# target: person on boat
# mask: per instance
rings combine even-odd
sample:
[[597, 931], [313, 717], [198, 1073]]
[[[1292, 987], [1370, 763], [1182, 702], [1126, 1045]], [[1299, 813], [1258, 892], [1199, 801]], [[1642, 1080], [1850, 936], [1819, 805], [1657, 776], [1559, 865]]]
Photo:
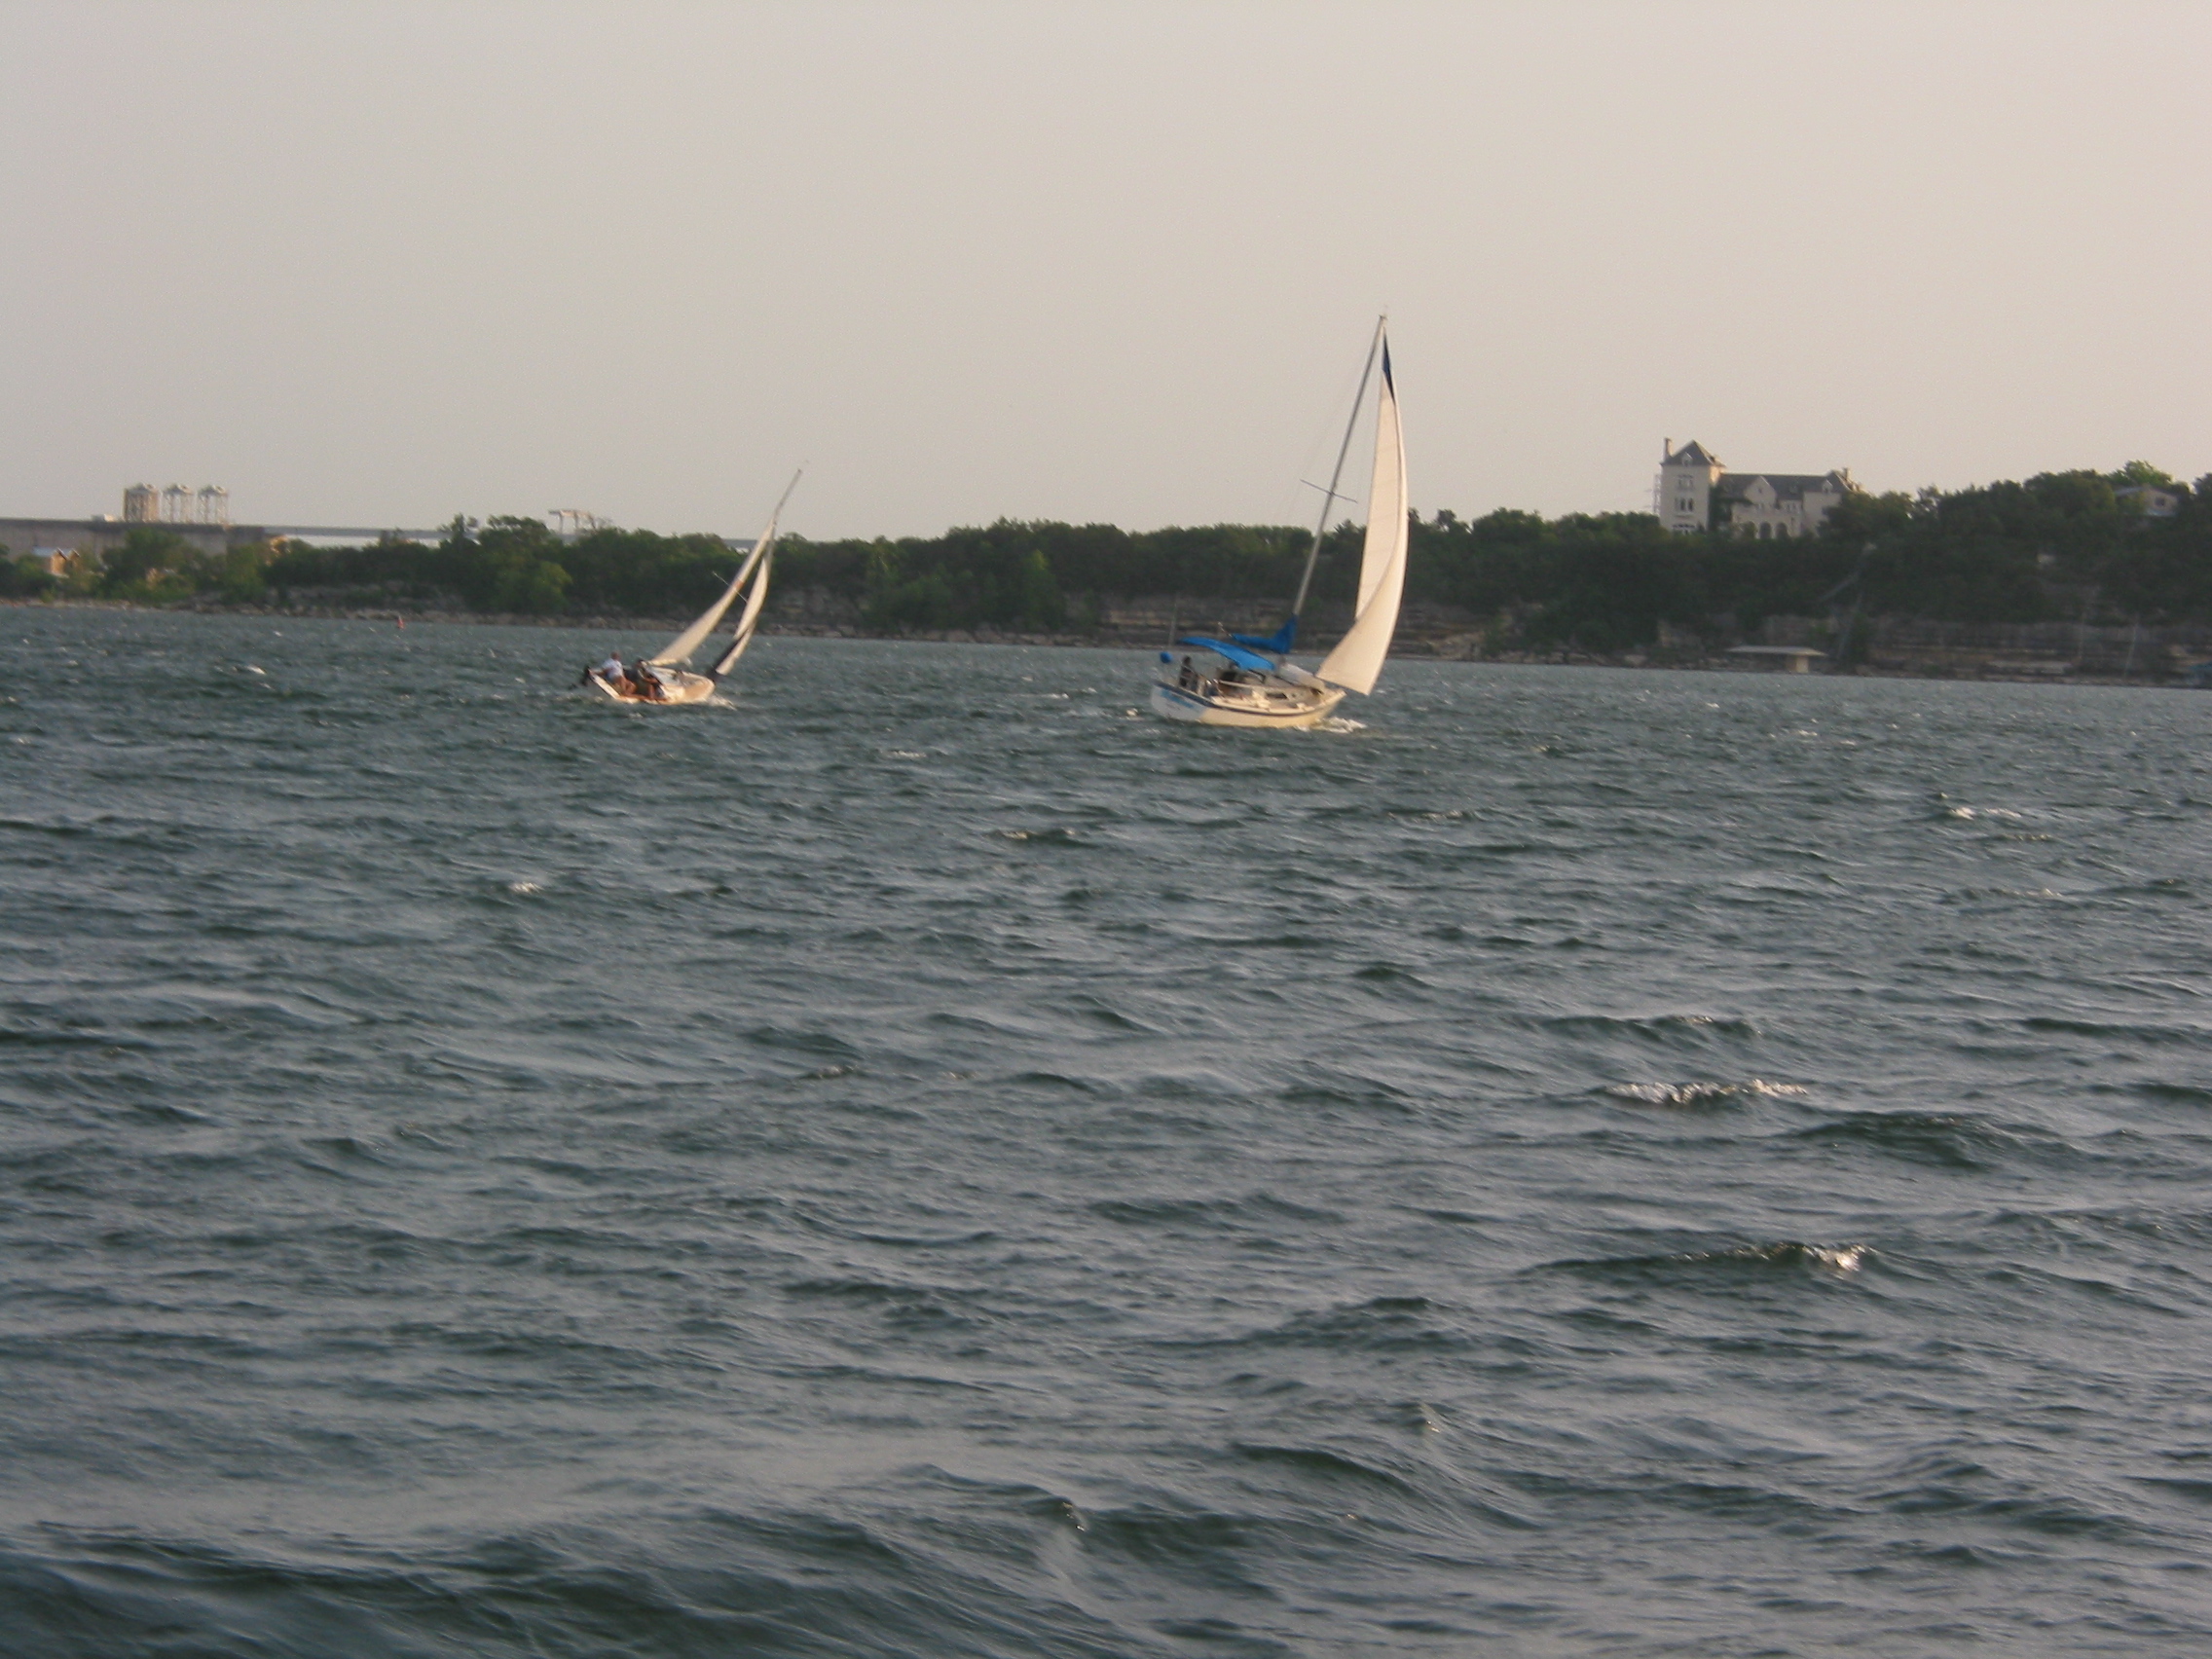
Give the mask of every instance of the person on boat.
[[666, 689], [659, 678], [645, 664], [641, 662], [635, 666], [631, 676], [631, 682], [639, 695], [645, 700], [652, 702], [666, 702]]
[[1198, 677], [1190, 655], [1186, 653], [1182, 658], [1178, 676], [1178, 684], [1186, 689], [1194, 688], [1198, 682]]
[[626, 677], [625, 666], [617, 653], [610, 652], [608, 656], [590, 671], [617, 689]]

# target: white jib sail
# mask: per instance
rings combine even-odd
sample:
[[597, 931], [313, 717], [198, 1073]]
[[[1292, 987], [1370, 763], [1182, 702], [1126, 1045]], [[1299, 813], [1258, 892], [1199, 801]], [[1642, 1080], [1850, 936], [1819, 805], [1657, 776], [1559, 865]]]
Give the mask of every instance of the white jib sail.
[[1408, 542], [1408, 488], [1402, 435], [1387, 346], [1384, 342], [1378, 411], [1376, 452], [1354, 620], [1350, 629], [1317, 668], [1316, 677], [1359, 693], [1370, 693], [1377, 681], [1394, 634], [1401, 601]]
[[749, 646], [768, 592], [772, 568], [773, 531], [762, 542], [768, 549], [747, 599], [746, 605], [734, 633], [734, 642], [725, 653], [714, 666], [712, 673], [716, 680], [728, 673]]

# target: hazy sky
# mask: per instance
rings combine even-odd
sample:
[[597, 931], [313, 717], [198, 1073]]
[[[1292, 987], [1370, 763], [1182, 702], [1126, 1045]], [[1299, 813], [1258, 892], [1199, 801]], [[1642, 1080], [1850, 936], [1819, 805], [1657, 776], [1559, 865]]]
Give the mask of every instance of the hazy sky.
[[2212, 469], [2212, 5], [2193, 4], [121, 4], [0, 1], [0, 514], [117, 512], [126, 483], [224, 483], [245, 521], [392, 525], [576, 505], [650, 529], [750, 533], [793, 465], [811, 466], [788, 522], [809, 535], [923, 533], [1008, 516], [1156, 524], [1305, 519], [1377, 312], [1389, 310], [1419, 508], [1646, 509], [1662, 438], [1700, 438], [1733, 466], [1797, 471], [1846, 465], [1873, 489], [1950, 485], [2145, 458], [2188, 477]]

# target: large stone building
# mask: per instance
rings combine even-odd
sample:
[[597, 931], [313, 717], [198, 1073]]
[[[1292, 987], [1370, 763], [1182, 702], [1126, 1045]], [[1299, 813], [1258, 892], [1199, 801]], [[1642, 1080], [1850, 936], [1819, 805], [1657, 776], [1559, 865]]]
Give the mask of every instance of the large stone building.
[[1855, 486], [1846, 467], [1819, 475], [1729, 472], [1720, 461], [1694, 440], [1677, 451], [1667, 441], [1656, 492], [1657, 514], [1670, 531], [1688, 534], [1716, 530], [1762, 538], [1810, 535]]

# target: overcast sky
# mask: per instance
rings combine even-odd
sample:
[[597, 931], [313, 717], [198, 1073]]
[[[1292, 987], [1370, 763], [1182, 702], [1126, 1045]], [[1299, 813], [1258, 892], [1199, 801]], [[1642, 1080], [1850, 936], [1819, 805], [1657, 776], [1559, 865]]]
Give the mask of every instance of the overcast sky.
[[788, 521], [805, 535], [919, 534], [1009, 516], [1154, 525], [1305, 518], [1378, 312], [1389, 310], [1417, 507], [1647, 510], [1662, 439], [1701, 439], [1733, 467], [1808, 472], [1845, 464], [1869, 488], [1946, 486], [2144, 457], [2189, 478], [2212, 469], [2212, 5], [2191, 4], [161, 4], [0, 0], [0, 514], [117, 512], [126, 483], [223, 483], [244, 521], [381, 525], [574, 506], [652, 529], [750, 533], [795, 464], [811, 467]]

